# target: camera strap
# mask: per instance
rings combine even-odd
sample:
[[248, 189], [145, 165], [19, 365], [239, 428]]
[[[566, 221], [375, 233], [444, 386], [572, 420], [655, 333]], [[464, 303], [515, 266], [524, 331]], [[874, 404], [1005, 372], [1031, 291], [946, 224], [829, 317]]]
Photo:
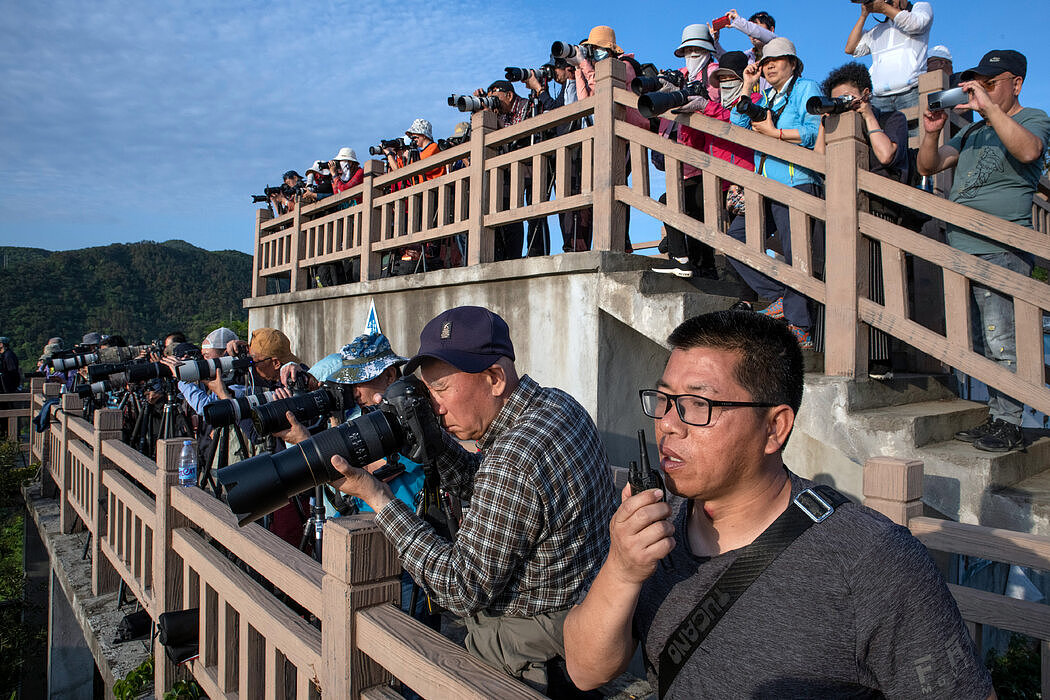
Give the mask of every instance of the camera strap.
[[[775, 126], [778, 122], [780, 117], [788, 105], [788, 101], [797, 81], [797, 76], [793, 76], [790, 80], [790, 83], [787, 90], [783, 95], [784, 102], [778, 109], [774, 110], [771, 108], [773, 100], [778, 96], [776, 94], [772, 100], [766, 95], [766, 100], [769, 107], [770, 118]], [[764, 175], [764, 168], [767, 156], [763, 153], [755, 173], [760, 175]], [[746, 99], [745, 95], [742, 99]]]
[[750, 544], [744, 547], [738, 556], [670, 635], [659, 656], [658, 697], [664, 698], [674, 680], [696, 650], [721, 620], [729, 609], [776, 558], [799, 536], [814, 524], [824, 521], [849, 499], [827, 485], [817, 485], [800, 492], [784, 512]]

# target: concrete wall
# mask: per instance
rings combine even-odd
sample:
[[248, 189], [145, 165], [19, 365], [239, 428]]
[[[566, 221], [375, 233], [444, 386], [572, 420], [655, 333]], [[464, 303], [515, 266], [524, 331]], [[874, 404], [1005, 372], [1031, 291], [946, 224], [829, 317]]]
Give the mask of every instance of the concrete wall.
[[636, 430], [645, 426], [651, 435], [651, 422], [644, 418], [638, 405], [637, 390], [657, 377], [667, 356], [661, 347], [599, 310], [599, 298], [608, 274], [646, 267], [648, 262], [635, 256], [600, 252], [586, 252], [431, 272], [425, 276], [406, 276], [340, 287], [269, 296], [248, 301], [250, 328], [277, 327], [291, 337], [293, 350], [308, 365], [337, 350], [364, 330], [370, 303], [374, 300], [382, 329], [398, 353], [409, 357], [417, 350], [419, 333], [427, 321], [446, 309], [461, 305], [482, 305], [501, 315], [508, 323], [515, 346], [517, 371], [528, 374], [543, 385], [558, 387], [573, 395], [589, 411], [609, 445], [610, 457], [616, 464], [637, 458]]
[[49, 649], [47, 663], [48, 687], [48, 697], [66, 700], [92, 700], [94, 693], [95, 662], [74, 612], [53, 573], [50, 589], [50, 609], [48, 629]]

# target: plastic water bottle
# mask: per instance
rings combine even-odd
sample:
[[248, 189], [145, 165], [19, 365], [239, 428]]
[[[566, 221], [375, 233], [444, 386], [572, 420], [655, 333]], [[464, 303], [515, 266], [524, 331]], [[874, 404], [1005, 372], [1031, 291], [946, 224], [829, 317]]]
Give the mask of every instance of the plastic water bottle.
[[196, 453], [191, 440], [184, 440], [178, 463], [178, 477], [180, 486], [189, 487], [195, 487], [197, 484], [197, 460]]

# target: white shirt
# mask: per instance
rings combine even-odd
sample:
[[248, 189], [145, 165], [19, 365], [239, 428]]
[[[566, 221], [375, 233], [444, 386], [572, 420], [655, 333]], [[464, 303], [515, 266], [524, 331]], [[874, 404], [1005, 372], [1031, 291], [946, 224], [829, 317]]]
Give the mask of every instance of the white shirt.
[[878, 24], [863, 34], [853, 54], [856, 57], [872, 54], [871, 74], [873, 85], [873, 93], [878, 96], [900, 94], [917, 85], [919, 74], [925, 72], [929, 35], [933, 19], [932, 6], [927, 2], [915, 2], [911, 9], [899, 12], [893, 20]]

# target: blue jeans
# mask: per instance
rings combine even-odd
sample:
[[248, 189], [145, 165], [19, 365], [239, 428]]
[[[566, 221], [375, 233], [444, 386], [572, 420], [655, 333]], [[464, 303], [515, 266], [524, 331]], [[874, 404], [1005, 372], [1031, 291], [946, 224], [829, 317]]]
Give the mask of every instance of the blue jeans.
[[[970, 288], [974, 303], [971, 313], [971, 320], [974, 350], [995, 361], [1008, 370], [1016, 372], [1016, 344], [1013, 299], [983, 285], [973, 284]], [[1024, 405], [991, 386], [988, 386], [989, 397], [988, 402], [990, 417], [1017, 425], [1021, 424]], [[1012, 252], [976, 255], [981, 259], [1026, 276], [1030, 274], [1032, 267], [1031, 260]]]
[[889, 111], [902, 110], [909, 107], [917, 106], [919, 101], [918, 86], [916, 85], [908, 91], [892, 95], [879, 96], [873, 95], [871, 99], [871, 105], [884, 113]]

